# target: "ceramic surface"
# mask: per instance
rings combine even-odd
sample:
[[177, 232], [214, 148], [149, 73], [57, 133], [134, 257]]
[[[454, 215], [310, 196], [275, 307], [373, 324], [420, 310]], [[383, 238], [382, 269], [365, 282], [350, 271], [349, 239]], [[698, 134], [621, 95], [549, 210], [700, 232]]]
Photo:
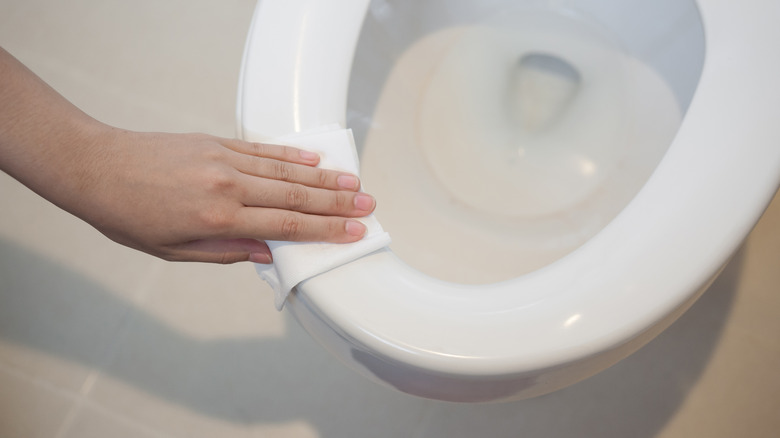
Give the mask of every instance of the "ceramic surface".
[[[779, 31], [765, 18], [770, 5], [760, 1], [728, 6], [713, 0], [696, 3], [706, 34], [706, 55], [700, 81], [677, 134], [650, 178], [619, 214], [579, 248], [554, 262], [514, 279], [491, 284], [467, 285], [438, 280], [412, 269], [390, 251], [379, 252], [304, 282], [290, 307], [300, 322], [354, 368], [404, 391], [428, 397], [465, 401], [496, 400], [537, 395], [568, 385], [607, 367], [639, 348], [672, 322], [696, 299], [747, 235], [776, 190], [780, 176], [780, 150], [775, 146], [780, 132], [775, 124], [765, 122], [765, 115], [775, 112], [773, 91], [764, 87], [780, 68], [780, 60], [767, 50]], [[263, 2], [258, 5], [246, 52], [239, 110], [244, 136], [261, 139], [330, 122], [344, 123], [347, 77], [367, 1], [353, 1], [336, 10], [313, 1]], [[641, 36], [623, 39], [628, 46], [647, 37], [638, 29], [629, 30], [620, 25], [645, 17], [615, 5], [602, 17], [624, 33]], [[666, 2], [644, 12], [660, 15], [684, 16], [685, 4]], [[271, 44], [280, 32], [289, 46]], [[680, 97], [692, 93], [676, 84]], [[274, 101], [275, 115], [264, 114]], [[271, 87], [284, 78], [289, 86]], [[663, 73], [662, 63], [650, 60]], [[451, 9], [453, 16], [465, 2]], [[270, 61], [276, 69], [263, 68]]]

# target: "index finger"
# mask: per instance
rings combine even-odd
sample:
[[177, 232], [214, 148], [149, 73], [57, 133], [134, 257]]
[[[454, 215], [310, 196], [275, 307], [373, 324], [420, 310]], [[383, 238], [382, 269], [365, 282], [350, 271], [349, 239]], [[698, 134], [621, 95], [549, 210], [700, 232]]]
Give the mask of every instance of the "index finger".
[[320, 159], [319, 155], [314, 152], [308, 151], [294, 147], [275, 144], [255, 142], [248, 142], [236, 139], [224, 139], [222, 142], [223, 146], [240, 153], [257, 157], [274, 159], [276, 160], [311, 166], [315, 166], [319, 163]]

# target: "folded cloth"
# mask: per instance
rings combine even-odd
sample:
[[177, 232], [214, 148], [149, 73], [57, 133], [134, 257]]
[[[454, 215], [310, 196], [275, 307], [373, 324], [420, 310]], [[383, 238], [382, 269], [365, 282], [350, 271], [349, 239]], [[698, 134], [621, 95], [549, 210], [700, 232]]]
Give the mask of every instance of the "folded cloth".
[[[368, 227], [365, 236], [358, 242], [344, 244], [300, 242], [267, 241], [275, 262], [271, 265], [255, 264], [257, 272], [275, 291], [275, 305], [278, 310], [282, 309], [290, 293], [300, 282], [362, 257], [389, 245], [390, 238], [373, 215], [358, 219]], [[357, 175], [359, 170], [358, 158], [351, 130], [342, 129], [339, 125], [329, 125], [310, 131], [276, 139], [272, 142], [316, 152], [320, 155], [320, 168], [344, 171]]]

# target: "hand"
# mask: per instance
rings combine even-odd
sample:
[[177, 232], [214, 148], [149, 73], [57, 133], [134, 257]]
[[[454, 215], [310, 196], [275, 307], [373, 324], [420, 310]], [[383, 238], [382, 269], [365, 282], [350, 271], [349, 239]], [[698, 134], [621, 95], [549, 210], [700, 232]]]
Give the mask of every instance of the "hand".
[[165, 259], [227, 263], [248, 260], [260, 263], [271, 263], [271, 254], [264, 240], [350, 242], [358, 241], [365, 232], [365, 225], [351, 218], [369, 215], [374, 209], [376, 201], [369, 195], [357, 192], [360, 186], [358, 178], [350, 174], [314, 168], [320, 159], [317, 155], [294, 148], [224, 139], [200, 134], [139, 133], [109, 128], [109, 134], [91, 148], [91, 156], [78, 161], [82, 168], [72, 173], [80, 180], [78, 189], [69, 191], [73, 196], [63, 202], [70, 211], [85, 220], [114, 241]]

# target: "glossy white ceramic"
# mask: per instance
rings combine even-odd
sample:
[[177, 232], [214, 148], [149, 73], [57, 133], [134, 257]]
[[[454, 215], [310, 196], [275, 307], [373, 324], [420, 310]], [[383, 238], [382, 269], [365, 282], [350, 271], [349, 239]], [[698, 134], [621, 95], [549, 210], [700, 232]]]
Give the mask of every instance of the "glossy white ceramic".
[[[601, 371], [640, 348], [670, 324], [695, 301], [748, 234], [776, 191], [780, 180], [780, 88], [775, 85], [780, 68], [780, 55], [774, 46], [780, 37], [775, 17], [780, 16], [780, 3], [769, 1], [698, 0], [697, 4], [706, 50], [698, 85], [674, 141], [642, 188], [613, 220], [576, 250], [546, 266], [508, 281], [484, 285], [461, 285], [438, 280], [414, 270], [387, 249], [303, 282], [287, 304], [304, 328], [351, 367], [374, 379], [414, 395], [453, 401], [496, 401], [529, 397], [553, 391]], [[330, 123], [345, 123], [349, 77], [354, 50], [369, 1], [345, 0], [335, 4], [312, 0], [262, 0], [258, 3], [246, 48], [240, 84], [238, 110], [239, 134], [246, 138], [266, 139]], [[644, 27], [631, 22], [628, 11], [639, 9], [647, 27], [654, 27], [653, 16], [674, 15], [680, 1], [591, 2], [624, 35]]]

